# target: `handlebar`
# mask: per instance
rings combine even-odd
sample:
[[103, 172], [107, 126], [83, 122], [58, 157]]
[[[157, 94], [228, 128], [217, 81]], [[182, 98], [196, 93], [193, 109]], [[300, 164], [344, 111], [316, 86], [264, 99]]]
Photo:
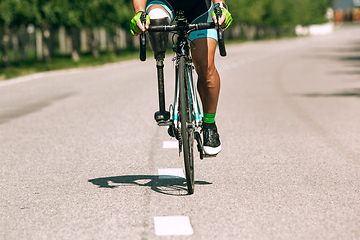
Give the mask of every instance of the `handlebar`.
[[[146, 37], [145, 32], [144, 32], [140, 34], [140, 59], [141, 61], [145, 61], [146, 59]], [[146, 13], [142, 13], [141, 17], [140, 15], [140, 20], [145, 27], [146, 21]]]
[[[226, 52], [224, 40], [224, 32], [220, 25], [217, 30], [218, 38], [219, 47], [220, 55], [224, 57], [225, 55], [226, 57]], [[218, 23], [222, 15], [222, 11], [220, 7], [218, 6], [214, 8], [216, 16]]]
[[[190, 32], [199, 30], [210, 29], [215, 28], [216, 26], [214, 22], [209, 22], [207, 23], [201, 23], [181, 25], [175, 25], [153, 26], [149, 26], [148, 32], [162, 32], [183, 31]], [[222, 56], [226, 56], [226, 52], [224, 38], [224, 32], [220, 25], [217, 29], [219, 49], [221, 57]], [[144, 32], [140, 34], [140, 60], [145, 62], [146, 58], [146, 37]], [[215, 7], [216, 19], [217, 17], [218, 22], [222, 15], [222, 11], [221, 11], [220, 7]], [[144, 26], [145, 26], [146, 19], [146, 15], [144, 12], [141, 16], [141, 20]]]
[[150, 32], [169, 32], [183, 30], [190, 32], [200, 30], [206, 29], [215, 28], [215, 23], [213, 22], [209, 23], [204, 23], [190, 24], [186, 26], [171, 25], [157, 26], [150, 26], [148, 30]]

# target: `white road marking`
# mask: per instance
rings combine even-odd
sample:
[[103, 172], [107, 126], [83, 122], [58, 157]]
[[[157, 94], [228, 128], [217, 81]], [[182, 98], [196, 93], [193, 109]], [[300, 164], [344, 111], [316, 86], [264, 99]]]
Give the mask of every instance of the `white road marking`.
[[193, 234], [193, 230], [191, 226], [189, 217], [187, 216], [163, 216], [159, 217], [154, 217], [155, 233], [156, 235], [160, 236], [181, 235], [191, 235]]
[[169, 169], [158, 169], [159, 180], [160, 179], [167, 179], [184, 178], [185, 180], [185, 176], [183, 172], [183, 169], [179, 168], [171, 168]]
[[163, 144], [163, 148], [176, 149], [180, 148], [179, 147], [179, 145], [178, 141], [164, 141]]

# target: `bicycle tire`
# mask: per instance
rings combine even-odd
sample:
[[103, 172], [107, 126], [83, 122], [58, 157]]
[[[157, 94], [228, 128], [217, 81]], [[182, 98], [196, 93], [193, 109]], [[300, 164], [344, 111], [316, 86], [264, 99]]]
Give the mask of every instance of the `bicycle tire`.
[[187, 184], [188, 194], [194, 194], [194, 159], [193, 155], [194, 135], [194, 129], [192, 126], [192, 114], [190, 101], [189, 88], [186, 70], [185, 61], [185, 57], [181, 56], [179, 60], [178, 73], [179, 87], [180, 109], [181, 136], [182, 142], [184, 160], [186, 180]]

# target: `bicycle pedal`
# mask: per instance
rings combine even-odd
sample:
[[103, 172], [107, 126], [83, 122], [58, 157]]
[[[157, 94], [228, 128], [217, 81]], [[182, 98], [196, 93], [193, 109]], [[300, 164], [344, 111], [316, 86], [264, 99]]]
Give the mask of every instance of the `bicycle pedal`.
[[168, 121], [170, 120], [166, 121], [160, 120], [162, 121], [157, 121], [158, 126], [171, 126], [173, 124], [172, 121]]
[[160, 122], [167, 122], [170, 118], [170, 112], [166, 111], [157, 111], [156, 113], [155, 111], [154, 117], [155, 121], [159, 123]]
[[204, 158], [214, 158], [218, 155], [217, 154], [211, 155], [204, 153]]

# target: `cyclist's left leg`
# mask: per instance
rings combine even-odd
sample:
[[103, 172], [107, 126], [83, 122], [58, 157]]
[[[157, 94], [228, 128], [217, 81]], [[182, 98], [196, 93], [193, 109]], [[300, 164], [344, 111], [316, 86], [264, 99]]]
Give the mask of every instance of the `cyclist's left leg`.
[[[214, 58], [217, 41], [217, 29], [206, 29], [192, 32], [189, 37], [191, 41], [192, 53], [193, 61], [199, 78], [198, 83], [198, 89], [202, 102], [204, 114], [204, 123], [214, 123], [214, 114], [216, 113], [220, 87], [220, 78], [214, 63]], [[205, 5], [201, 5], [198, 10], [195, 18], [191, 23], [199, 23], [212, 22], [213, 3], [209, 0], [204, 0]]]
[[200, 95], [202, 102], [204, 112], [210, 114], [214, 114], [216, 113], [219, 95], [220, 89], [220, 77], [218, 72], [215, 66], [214, 60], [214, 56], [217, 43], [215, 39], [209, 38], [199, 38], [194, 40], [193, 41], [193, 46], [195, 46], [192, 50], [192, 57], [196, 71], [198, 75], [198, 91]]
[[198, 90], [202, 102], [204, 114], [203, 133], [204, 149], [206, 154], [211, 155], [215, 155], [221, 151], [221, 145], [214, 119], [217, 109], [220, 90], [220, 76], [215, 66], [214, 59], [215, 52], [217, 41], [213, 38], [198, 38], [193, 40], [194, 47], [192, 50], [192, 57], [196, 71], [198, 75]]

